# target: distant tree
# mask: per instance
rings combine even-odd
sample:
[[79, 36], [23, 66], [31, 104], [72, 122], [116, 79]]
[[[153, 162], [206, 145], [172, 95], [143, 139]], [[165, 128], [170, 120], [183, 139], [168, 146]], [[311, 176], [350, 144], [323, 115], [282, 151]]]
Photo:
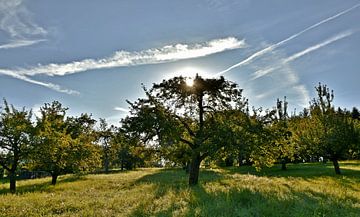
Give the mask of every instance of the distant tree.
[[264, 167], [272, 167], [279, 158], [280, 151], [276, 148], [274, 140], [278, 137], [274, 137], [273, 129], [271, 128], [273, 121], [273, 117], [277, 110], [267, 110], [264, 112], [261, 107], [260, 109], [253, 109], [253, 113], [250, 118], [250, 124], [248, 128], [249, 134], [250, 134], [249, 139], [250, 144], [251, 142], [251, 150], [250, 159], [257, 170], [259, 170]]
[[108, 126], [105, 119], [100, 118], [100, 125], [98, 130], [97, 131], [98, 136], [98, 140], [102, 150], [102, 157], [105, 174], [109, 172], [110, 161], [111, 162], [113, 158], [113, 150], [111, 146], [114, 135], [114, 126]]
[[293, 160], [295, 153], [295, 148], [291, 138], [292, 137], [292, 133], [289, 128], [289, 117], [287, 110], [288, 101], [287, 103], [285, 96], [283, 101], [277, 99], [277, 103], [275, 117], [271, 126], [273, 137], [274, 151], [277, 152], [280, 162], [282, 166], [282, 170], [286, 170], [286, 164], [289, 160]]
[[332, 104], [334, 97], [333, 91], [330, 91], [328, 87], [319, 83], [319, 85], [315, 88], [318, 96], [312, 102], [310, 108], [311, 116], [308, 123], [308, 129], [303, 131], [313, 144], [314, 148], [314, 152], [331, 160], [333, 163], [336, 174], [340, 174], [341, 173], [338, 161], [347, 156], [349, 152], [354, 146], [358, 137], [353, 120], [344, 112], [341, 110], [335, 111], [335, 110]]
[[[212, 132], [209, 140], [216, 149], [220, 149], [212, 157], [219, 165], [228, 166], [233, 166], [236, 160], [240, 167], [243, 161], [249, 161], [250, 155], [251, 145], [249, 129], [250, 125], [250, 121], [249, 116], [247, 112], [243, 110], [226, 110], [214, 114], [212, 123], [213, 127], [208, 127]], [[219, 147], [214, 146], [217, 144]]]
[[114, 133], [113, 138], [111, 142], [112, 149], [114, 150], [115, 156], [114, 162], [117, 163], [122, 171], [125, 169], [130, 170], [138, 166], [144, 166], [145, 164], [146, 152], [148, 151], [142, 142], [138, 138], [134, 137], [130, 137], [123, 128], [117, 128]]
[[358, 120], [360, 121], [360, 114], [359, 110], [355, 107], [353, 107], [351, 114], [351, 115], [353, 119]]
[[87, 172], [93, 171], [101, 166], [101, 152], [95, 144], [97, 137], [96, 132], [94, 128], [96, 121], [91, 116], [85, 113], [80, 115], [79, 117], [67, 117], [66, 124], [67, 134], [70, 134], [72, 141], [71, 152], [67, 167], [69, 171], [74, 173]]
[[10, 191], [15, 194], [16, 190], [16, 172], [21, 162], [25, 161], [28, 154], [30, 141], [32, 136], [33, 130], [31, 119], [32, 114], [31, 111], [26, 111], [24, 107], [22, 110], [17, 110], [13, 105], [9, 105], [5, 99], [4, 101], [4, 107], [1, 112], [0, 121], [0, 165], [6, 170], [7, 170], [10, 181]]
[[[215, 144], [210, 141], [214, 120], [214, 116], [217, 112], [229, 109], [239, 109], [244, 107], [244, 100], [242, 97], [242, 90], [237, 88], [237, 84], [227, 81], [222, 77], [218, 79], [205, 79], [197, 75], [195, 76], [192, 86], [187, 85], [186, 78], [180, 76], [168, 80], [164, 80], [159, 84], [154, 84], [149, 91], [144, 88], [147, 98], [131, 104], [133, 114], [136, 118], [138, 114], [149, 114], [141, 116], [148, 121], [141, 125], [141, 122], [136, 121], [141, 132], [143, 127], [148, 128], [147, 133], [153, 128], [153, 133], [151, 138], [155, 138], [159, 139], [161, 145], [175, 145], [180, 143], [184, 143], [191, 149], [189, 177], [189, 185], [196, 185], [198, 182], [200, 163], [208, 156], [212, 154], [220, 148], [221, 144]], [[144, 113], [145, 110], [152, 110], [155, 112], [150, 112]]]
[[55, 185], [57, 181], [58, 176], [67, 173], [86, 171], [95, 169], [99, 160], [99, 155], [94, 145], [94, 137], [92, 134], [92, 126], [96, 122], [87, 115], [83, 115], [78, 118], [71, 118], [65, 119], [67, 108], [62, 107], [61, 102], [55, 101], [50, 104], [46, 103], [43, 107], [40, 108], [41, 116], [37, 120], [36, 131], [37, 129], [36, 138], [33, 148], [32, 161], [33, 168], [41, 169], [50, 173], [52, 177], [52, 184]]

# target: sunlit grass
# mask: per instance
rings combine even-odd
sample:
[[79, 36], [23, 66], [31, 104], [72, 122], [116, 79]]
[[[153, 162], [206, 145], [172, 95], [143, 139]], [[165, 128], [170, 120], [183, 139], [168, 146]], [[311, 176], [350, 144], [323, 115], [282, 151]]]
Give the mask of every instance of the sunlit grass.
[[142, 169], [134, 171], [112, 174], [89, 175], [80, 177], [66, 176], [61, 177], [57, 186], [51, 186], [49, 178], [22, 181], [18, 182], [18, 193], [14, 195], [8, 194], [8, 183], [0, 184], [0, 216], [360, 216], [360, 162], [351, 161], [341, 163], [343, 175], [336, 176], [330, 164], [307, 164], [289, 165], [287, 171], [281, 171], [279, 167], [269, 168], [258, 173], [253, 168], [248, 167], [206, 170], [201, 170], [199, 186], [191, 188], [187, 186], [187, 175], [180, 169], [169, 170], [159, 169]]

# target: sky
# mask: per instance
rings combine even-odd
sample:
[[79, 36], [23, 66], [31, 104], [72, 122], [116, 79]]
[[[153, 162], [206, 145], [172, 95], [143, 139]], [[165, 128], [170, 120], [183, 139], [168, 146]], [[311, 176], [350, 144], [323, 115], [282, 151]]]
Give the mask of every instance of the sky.
[[157, 0], [150, 1], [130, 0], [91, 0], [64, 1], [48, 0], [0, 0], [0, 96], [17, 107], [32, 109], [35, 115], [43, 104], [57, 100], [70, 109], [67, 114], [75, 116], [85, 113], [91, 113], [95, 119], [104, 118], [112, 124], [118, 124], [120, 120], [128, 114], [127, 100], [133, 101], [144, 96], [141, 83], [150, 88], [152, 84], [176, 76], [193, 76], [197, 73], [204, 77], [223, 77], [239, 84], [252, 107], [274, 108], [277, 99], [286, 96], [291, 110], [302, 110], [315, 95], [315, 86], [320, 82], [326, 85], [335, 92], [334, 105], [349, 109], [360, 106], [360, 0], [302, 0], [298, 1], [278, 0], [199, 0], [195, 1], [185, 0], [179, 1]]

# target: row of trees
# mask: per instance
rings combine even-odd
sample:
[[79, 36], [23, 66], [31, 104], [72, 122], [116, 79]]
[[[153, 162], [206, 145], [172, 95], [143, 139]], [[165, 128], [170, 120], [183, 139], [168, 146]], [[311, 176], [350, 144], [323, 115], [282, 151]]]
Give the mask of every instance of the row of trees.
[[333, 161], [336, 174], [340, 174], [339, 160], [359, 158], [360, 150], [360, 129], [359, 112], [355, 107], [352, 112], [343, 109], [335, 109], [332, 103], [334, 96], [333, 92], [325, 85], [320, 84], [316, 87], [317, 97], [311, 101], [309, 107], [298, 114], [289, 115], [287, 101], [278, 99], [274, 108], [266, 111], [254, 108], [250, 111], [247, 99], [242, 96], [242, 90], [234, 83], [226, 80], [222, 77], [218, 79], [205, 79], [197, 75], [193, 81], [193, 85], [189, 86], [186, 77], [177, 77], [163, 81], [159, 84], [154, 84], [150, 90], [143, 88], [147, 96], [134, 102], [129, 102], [131, 109], [131, 115], [124, 119], [122, 126], [127, 133], [146, 144], [157, 145], [163, 154], [162, 157], [172, 162], [189, 167], [189, 184], [195, 186], [198, 182], [199, 170], [201, 162], [224, 161], [225, 165], [232, 165], [235, 158], [239, 164], [251, 162], [258, 170], [265, 166], [271, 166], [277, 162], [282, 164], [282, 169], [286, 170], [286, 163], [293, 161], [307, 161], [320, 158]]
[[47, 103], [40, 110], [41, 115], [33, 120], [32, 112], [25, 109], [19, 110], [5, 101], [1, 112], [0, 123], [0, 166], [7, 171], [10, 182], [10, 190], [15, 193], [16, 185], [16, 173], [22, 168], [49, 172], [52, 177], [52, 184], [55, 184], [58, 176], [67, 173], [78, 173], [94, 171], [102, 167], [106, 173], [111, 168], [131, 169], [137, 166], [157, 166], [166, 164], [174, 166], [184, 166], [189, 172], [189, 184], [194, 185], [198, 183], [200, 164], [218, 163], [226, 165], [241, 164], [252, 164], [259, 169], [265, 166], [271, 166], [275, 163], [280, 163], [285, 171], [287, 163], [295, 161], [306, 161], [320, 157], [333, 161], [335, 172], [340, 173], [338, 160], [359, 158], [360, 151], [359, 136], [360, 127], [359, 112], [355, 107], [352, 112], [335, 108], [332, 104], [334, 95], [326, 86], [320, 84], [316, 87], [317, 97], [310, 102], [310, 106], [300, 113], [289, 115], [287, 99], [277, 100], [275, 107], [271, 110], [249, 109], [248, 101], [242, 95], [242, 90], [234, 83], [226, 80], [222, 77], [218, 79], [205, 79], [196, 75], [190, 87], [186, 81], [190, 78], [176, 77], [153, 85], [151, 89], [143, 88], [147, 96], [134, 102], [128, 102], [131, 110], [129, 115], [121, 121], [121, 127], [110, 126], [101, 118], [97, 126], [91, 115], [83, 114], [79, 117], [66, 117], [67, 108], [63, 108], [59, 102]]
[[135, 158], [129, 145], [129, 141], [123, 135], [120, 129], [113, 126], [108, 126], [104, 119], [100, 119], [100, 123], [99, 127], [95, 127], [96, 121], [89, 114], [83, 114], [79, 117], [72, 117], [66, 116], [67, 107], [66, 109], [58, 102], [46, 103], [40, 110], [41, 116], [33, 118], [32, 112], [24, 108], [20, 110], [9, 104], [4, 99], [4, 105], [2, 109], [0, 120], [0, 166], [7, 172], [10, 183], [10, 192], [16, 192], [16, 179], [19, 171], [25, 169], [33, 171], [45, 171], [52, 175], [52, 184], [55, 185], [59, 175], [70, 173], [80, 173], [89, 172], [97, 170], [103, 166], [107, 173], [110, 165], [121, 165], [121, 169], [132, 167], [133, 158]]

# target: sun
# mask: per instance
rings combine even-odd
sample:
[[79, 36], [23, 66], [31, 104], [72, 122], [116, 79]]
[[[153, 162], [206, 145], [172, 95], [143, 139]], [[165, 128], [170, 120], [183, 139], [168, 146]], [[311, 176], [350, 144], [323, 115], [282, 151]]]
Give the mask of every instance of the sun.
[[185, 82], [187, 86], [192, 87], [194, 84], [194, 78], [190, 77], [188, 78], [186, 78]]

